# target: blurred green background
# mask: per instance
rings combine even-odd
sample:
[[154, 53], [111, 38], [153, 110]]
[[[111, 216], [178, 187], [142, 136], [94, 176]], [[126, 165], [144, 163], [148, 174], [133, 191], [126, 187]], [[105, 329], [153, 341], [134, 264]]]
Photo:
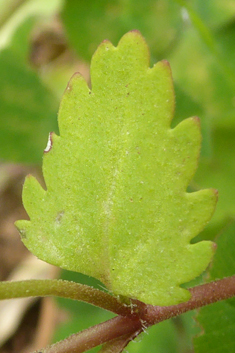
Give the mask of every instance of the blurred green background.
[[[92, 54], [102, 40], [109, 39], [115, 46], [123, 34], [132, 29], [139, 29], [149, 45], [151, 54], [151, 65], [158, 60], [166, 59], [170, 62], [175, 86], [176, 98], [175, 116], [172, 127], [181, 120], [194, 115], [200, 116], [203, 136], [201, 156], [198, 170], [189, 187], [190, 191], [211, 187], [219, 190], [219, 199], [217, 209], [211, 223], [196, 239], [214, 239], [228, 223], [235, 219], [235, 188], [234, 184], [235, 164], [235, 8], [234, 0], [215, 0], [211, 1], [199, 0], [89, 0], [0, 0], [0, 155], [1, 163], [14, 163], [41, 166], [42, 152], [46, 145], [49, 131], [58, 132], [57, 123], [57, 113], [61, 97], [71, 75], [76, 71], [80, 71], [89, 83], [89, 64]], [[152, 328], [138, 340], [128, 346], [128, 352], [183, 353], [192, 351], [191, 336], [197, 331], [191, 312], [175, 320], [167, 321]], [[54, 339], [59, 340], [73, 333], [109, 318], [110, 314], [90, 306], [60, 299], [58, 304], [70, 311], [71, 320], [57, 327]], [[84, 276], [63, 271], [62, 277], [98, 286], [93, 280]]]

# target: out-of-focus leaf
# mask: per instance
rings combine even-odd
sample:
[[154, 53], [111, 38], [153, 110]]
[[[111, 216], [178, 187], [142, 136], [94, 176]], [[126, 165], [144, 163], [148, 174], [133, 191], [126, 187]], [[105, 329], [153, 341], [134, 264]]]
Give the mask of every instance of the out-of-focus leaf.
[[215, 215], [206, 232], [201, 236], [208, 238], [213, 238], [229, 219], [235, 215], [234, 193], [234, 169], [235, 151], [234, 147], [235, 129], [234, 88], [235, 81], [234, 68], [234, 54], [232, 49], [234, 33], [234, 27], [232, 24], [214, 32], [219, 52], [223, 52], [224, 64], [231, 73], [231, 75], [224, 71], [217, 59], [205, 46], [202, 42], [196, 31], [192, 28], [184, 33], [184, 37], [177, 49], [170, 59], [172, 65], [176, 83], [185, 89], [183, 90], [195, 99], [203, 109], [203, 115], [202, 120], [208, 128], [208, 134], [210, 137], [210, 144], [211, 152], [207, 154], [200, 161], [198, 170], [194, 179], [194, 185], [195, 189], [211, 185], [219, 190], [219, 200], [217, 209]]
[[203, 20], [210, 28], [215, 29], [229, 22], [235, 15], [235, 4], [234, 0], [228, 0], [224, 1], [218, 0], [209, 1], [201, 0], [192, 0], [191, 2], [195, 10]]
[[129, 343], [127, 349], [129, 353], [139, 353], [146, 352], [146, 346], [147, 348], [148, 352], [161, 353], [167, 353], [165, 352], [174, 353], [178, 353], [179, 344], [177, 334], [173, 323], [171, 320], [167, 320], [156, 325], [152, 327], [138, 337], [137, 337], [136, 341]]
[[23, 200], [31, 221], [17, 221], [25, 245], [39, 258], [61, 267], [96, 277], [114, 294], [137, 299], [153, 305], [166, 305], [175, 304], [188, 299], [191, 293], [179, 286], [197, 276], [206, 268], [213, 254], [212, 242], [189, 243], [205, 227], [212, 215], [216, 204], [216, 192], [209, 189], [187, 194], [186, 189], [197, 167], [201, 138], [200, 127], [196, 118], [186, 119], [171, 130], [170, 124], [173, 117], [174, 97], [171, 74], [167, 62], [159, 62], [149, 70], [149, 55], [147, 45], [139, 32], [133, 31], [123, 36], [117, 48], [107, 41], [100, 45], [93, 57], [91, 67], [92, 90], [89, 89], [84, 79], [79, 75], [75, 75], [68, 86], [60, 106], [59, 119], [60, 137], [52, 133], [44, 155], [43, 170], [47, 191], [42, 188], [35, 178], [29, 176], [24, 185]]
[[137, 29], [141, 31], [148, 41], [153, 56], [158, 59], [163, 59], [166, 51], [170, 50], [177, 40], [182, 29], [182, 20], [180, 8], [173, 0], [116, 0], [112, 1], [104, 0], [92, 0], [88, 2], [85, 0], [66, 0], [62, 13], [62, 17], [69, 40], [79, 55], [89, 61], [97, 46], [102, 40], [107, 39], [116, 44], [120, 37], [129, 30]]
[[200, 330], [196, 324], [195, 319], [195, 309], [194, 311], [190, 311], [177, 317], [173, 320], [178, 337], [178, 353], [187, 353], [192, 352], [192, 348], [193, 344], [192, 340], [194, 336], [198, 334]]
[[54, 16], [54, 13], [59, 10], [62, 4], [63, 0], [27, 0], [3, 0], [0, 4], [1, 9], [0, 18], [0, 48], [4, 47], [10, 43], [13, 35], [17, 32], [19, 27], [24, 24], [24, 22], [33, 17], [40, 18], [48, 19], [50, 16]]
[[201, 129], [202, 133], [202, 138], [201, 157], [210, 157], [212, 152], [211, 139], [211, 132], [209, 120], [205, 118], [205, 114], [203, 108], [189, 95], [180, 87], [175, 84], [176, 107], [175, 105], [175, 116], [172, 123], [172, 127], [174, 127], [183, 120], [190, 116], [196, 116], [200, 118]]
[[[213, 304], [200, 309], [197, 319], [203, 331], [201, 334], [194, 339], [194, 343], [195, 353], [230, 353], [234, 351], [235, 343], [235, 298]], [[221, 278], [230, 276], [235, 274], [235, 225], [234, 221], [218, 239], [217, 242], [218, 247], [213, 262], [212, 267], [209, 272], [210, 276], [210, 280], [215, 280]]]
[[175, 82], [181, 87], [183, 87], [185, 92], [191, 96], [197, 102], [203, 107], [207, 104], [207, 113], [208, 109], [208, 104], [211, 104], [211, 95], [213, 92], [209, 79], [210, 77], [208, 69], [208, 64], [209, 58], [208, 51], [204, 44], [202, 43], [198, 34], [193, 28], [189, 27], [187, 31], [184, 32], [183, 37], [177, 48], [168, 58], [171, 64]]
[[[233, 276], [235, 273], [235, 220], [227, 226], [222, 234], [218, 236], [216, 242], [217, 246], [217, 250], [213, 261], [211, 266], [209, 270], [210, 281], [221, 279], [225, 277]], [[235, 298], [229, 299], [229, 303], [234, 306], [235, 302]], [[235, 316], [234, 319], [235, 322]]]
[[214, 40], [216, 37], [215, 48], [216, 54], [205, 45], [197, 30], [191, 27], [184, 33], [182, 40], [176, 49], [168, 58], [171, 63], [176, 83], [181, 87], [183, 87], [185, 92], [194, 98], [203, 109], [212, 129], [214, 126], [229, 127], [235, 127], [234, 101], [235, 79], [235, 73], [232, 54], [230, 54], [231, 49], [226, 50], [226, 47], [230, 48], [230, 44], [221, 44], [224, 43], [232, 43], [233, 34], [232, 31], [225, 31], [222, 36], [222, 32], [214, 33]]
[[[234, 16], [233, 21], [230, 22], [225, 25], [215, 32], [216, 33], [216, 37], [218, 44], [220, 50], [226, 60], [226, 64], [232, 69], [235, 77], [235, 55], [234, 48], [235, 28], [235, 13]], [[235, 8], [235, 4], [234, 2], [234, 6]]]
[[162, 353], [184, 353], [189, 352], [192, 347], [192, 344], [190, 339], [194, 333], [199, 331], [195, 326], [195, 322], [192, 316], [192, 312], [190, 312], [183, 315], [175, 321], [175, 319], [171, 320], [164, 321], [152, 327], [142, 334], [133, 342], [129, 343], [127, 349], [128, 353], [141, 353], [145, 352]]
[[234, 351], [235, 343], [235, 323], [234, 319], [235, 315], [235, 310], [234, 306], [230, 305], [229, 301], [216, 303], [207, 307], [203, 308], [197, 318], [199, 322], [201, 327], [203, 327], [203, 332], [201, 335], [194, 339], [194, 353], [230, 353]]
[[0, 158], [8, 161], [32, 163], [39, 163], [41, 159], [41, 151], [46, 142], [48, 130], [56, 129], [56, 115], [55, 111], [56, 101], [50, 92], [44, 87], [35, 73], [17, 61], [17, 59], [10, 50], [4, 50], [0, 55], [0, 104], [1, 108], [0, 127]]
[[30, 163], [40, 163], [41, 159], [41, 151], [45, 145], [48, 134], [48, 130], [53, 130], [57, 128], [56, 119], [56, 112], [57, 100], [54, 96], [43, 84], [38, 76], [29, 66], [26, 59], [28, 48], [28, 37], [33, 23], [30, 18], [21, 26], [13, 38], [12, 43], [10, 47], [0, 51], [0, 105], [1, 109], [0, 122], [0, 159], [8, 161]]
[[214, 129], [212, 136], [213, 144], [213, 155], [211, 159], [202, 159], [200, 163], [194, 179], [195, 183], [200, 187], [206, 187], [209, 185], [219, 190], [218, 204], [211, 225], [217, 226], [222, 225], [229, 219], [235, 217], [235, 190], [234, 186], [235, 164], [234, 162], [235, 158], [234, 139], [235, 141], [235, 129], [221, 129]]
[[182, 6], [182, 8], [185, 12], [188, 19], [192, 24], [197, 31], [200, 36], [201, 39], [212, 52], [215, 52], [215, 44], [213, 36], [210, 30], [203, 21], [191, 5], [187, 0], [175, 0], [175, 2]]

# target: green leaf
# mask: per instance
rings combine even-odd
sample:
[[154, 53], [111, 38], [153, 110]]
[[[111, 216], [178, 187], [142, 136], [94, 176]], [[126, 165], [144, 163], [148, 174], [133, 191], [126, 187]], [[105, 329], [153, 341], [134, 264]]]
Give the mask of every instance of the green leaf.
[[[201, 160], [194, 181], [195, 188], [203, 188], [212, 187], [219, 190], [219, 200], [215, 215], [207, 230], [202, 236], [213, 239], [220, 229], [227, 223], [228, 219], [235, 216], [235, 206], [234, 201], [235, 193], [233, 176], [235, 171], [235, 164], [230, 162], [235, 159], [234, 140], [235, 131], [234, 126], [235, 120], [233, 99], [234, 95], [234, 88], [235, 76], [231, 74], [229, 78], [225, 75], [218, 63], [218, 60], [209, 53], [198, 36], [195, 31], [191, 29], [186, 34], [184, 39], [171, 61], [175, 75], [175, 80], [184, 90], [188, 94], [194, 97], [204, 110], [203, 114], [199, 115], [202, 119], [202, 126], [209, 127], [210, 134], [211, 153], [205, 154]], [[234, 58], [230, 47], [235, 33], [233, 24], [232, 23], [213, 33], [221, 54], [223, 51], [224, 65], [232, 70], [234, 67]], [[184, 59], [184, 65], [182, 65], [182, 56]], [[202, 140], [205, 142], [204, 135]]]
[[209, 1], [197, 0], [192, 0], [195, 10], [196, 11], [198, 12], [200, 17], [206, 22], [208, 26], [214, 29], [230, 21], [234, 18], [235, 12], [235, 4], [233, 0], [229, 0], [221, 2], [220, 0]]
[[41, 152], [47, 140], [47, 134], [49, 129], [56, 129], [56, 107], [57, 101], [52, 93], [47, 89], [38, 76], [29, 66], [26, 62], [26, 57], [28, 54], [28, 38], [32, 28], [33, 20], [28, 18], [19, 28], [12, 40], [11, 46], [1, 51], [0, 52], [0, 104], [1, 108], [0, 125], [0, 158], [7, 161], [30, 163], [39, 163], [41, 160]]
[[1, 108], [0, 129], [0, 158], [8, 161], [32, 163], [39, 163], [41, 160], [41, 151], [46, 141], [48, 129], [56, 129], [56, 121], [55, 98], [50, 92], [40, 81], [36, 74], [17, 59], [12, 51], [8, 49], [0, 52], [0, 79], [1, 83], [0, 90], [0, 104]]
[[91, 67], [92, 90], [89, 89], [84, 79], [78, 74], [73, 77], [66, 90], [59, 110], [59, 122], [60, 136], [50, 133], [50, 141], [43, 158], [43, 170], [47, 191], [43, 189], [34, 177], [30, 176], [26, 179], [23, 192], [23, 201], [31, 221], [18, 221], [17, 225], [22, 235], [24, 244], [38, 257], [63, 268], [83, 273], [98, 278], [114, 294], [138, 299], [150, 304], [161, 305], [175, 304], [189, 299], [190, 293], [179, 286], [199, 275], [207, 266], [213, 254], [212, 242], [189, 243], [202, 230], [212, 215], [217, 199], [215, 190], [204, 190], [187, 194], [186, 189], [197, 167], [201, 138], [198, 118], [186, 119], [174, 128], [170, 128], [174, 107], [174, 95], [170, 69], [167, 62], [160, 62], [150, 69], [148, 47], [138, 31], [128, 32], [121, 40], [117, 48], [106, 40], [100, 45], [93, 57]]
[[213, 142], [213, 156], [210, 160], [205, 159], [201, 161], [200, 165], [195, 177], [195, 182], [202, 187], [208, 187], [209, 185], [219, 190], [219, 200], [213, 220], [210, 225], [210, 226], [214, 225], [219, 228], [228, 222], [228, 219], [235, 218], [235, 206], [234, 201], [235, 195], [234, 182], [235, 164], [230, 162], [234, 160], [235, 156], [234, 145], [234, 141], [235, 129], [229, 128], [214, 129], [212, 136]]
[[175, 84], [175, 94], [176, 98], [175, 115], [172, 126], [174, 127], [184, 119], [186, 119], [193, 111], [194, 115], [195, 115], [200, 117], [200, 121], [203, 139], [202, 138], [201, 156], [206, 157], [211, 156], [211, 137], [210, 126], [207, 119], [202, 119], [204, 112], [201, 106], [189, 95], [179, 86]]
[[[234, 37], [234, 32], [232, 24], [212, 33], [217, 53], [216, 54], [205, 45], [205, 40], [196, 28], [190, 27], [185, 31], [183, 40], [179, 44], [177, 48], [170, 58], [171, 63], [175, 75], [174, 79], [180, 87], [183, 87], [184, 91], [194, 98], [205, 110], [205, 116], [211, 127], [234, 127], [234, 103], [233, 105], [235, 75], [234, 66], [234, 56], [233, 51], [230, 47]], [[182, 57], [184, 62], [182, 66]]]
[[[195, 338], [194, 341], [195, 353], [229, 353], [234, 351], [235, 343], [235, 338], [234, 334], [235, 328], [235, 298], [213, 304], [200, 309], [197, 320], [203, 330], [202, 334]], [[211, 268], [209, 272], [210, 276], [209, 280], [214, 280], [234, 275], [235, 273], [235, 265], [234, 261], [235, 255], [235, 222], [218, 238], [217, 242], [218, 248]]]
[[[35, 0], [31, 1], [23, 0], [0, 0], [1, 13], [0, 14], [0, 48], [4, 47], [9, 44], [13, 35], [17, 35], [17, 33], [22, 24], [30, 18], [36, 18], [41, 20], [44, 16], [44, 20], [49, 18], [50, 16], [54, 16], [55, 12], [60, 10], [63, 0], [52, 0], [49, 2], [46, 0]], [[16, 46], [20, 47], [20, 43]]]

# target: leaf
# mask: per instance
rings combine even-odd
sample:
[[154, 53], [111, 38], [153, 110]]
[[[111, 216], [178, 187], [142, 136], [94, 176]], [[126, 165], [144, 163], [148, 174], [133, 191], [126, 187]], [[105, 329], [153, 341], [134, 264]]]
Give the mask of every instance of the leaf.
[[206, 119], [202, 119], [204, 112], [201, 106], [189, 95], [177, 85], [175, 85], [175, 92], [176, 100], [175, 115], [172, 126], [174, 127], [184, 119], [185, 119], [191, 114], [192, 110], [196, 116], [200, 116], [200, 121], [203, 139], [202, 140], [201, 153], [201, 157], [207, 157], [211, 156], [211, 136], [210, 127]]
[[[216, 31], [212, 33], [214, 39], [214, 45], [219, 54], [216, 55], [207, 48], [206, 48], [202, 38], [196, 29], [192, 27], [185, 32], [184, 37], [170, 58], [174, 70], [176, 83], [185, 89], [183, 90], [194, 98], [200, 105], [204, 106], [205, 112], [205, 118], [209, 121], [211, 126], [224, 127], [234, 126], [234, 109], [233, 102], [234, 84], [233, 55], [230, 55], [232, 49], [228, 49], [233, 37], [232, 26], [227, 26], [227, 30]], [[183, 57], [184, 65], [182, 65], [182, 59]]]
[[[198, 188], [203, 188], [212, 187], [218, 189], [220, 194], [218, 205], [213, 220], [202, 235], [203, 239], [208, 238], [208, 229], [211, 240], [227, 222], [229, 218], [235, 216], [234, 198], [235, 194], [233, 174], [234, 176], [235, 164], [230, 162], [234, 160], [235, 156], [234, 149], [234, 136], [235, 132], [234, 125], [235, 120], [233, 100], [234, 93], [234, 75], [230, 75], [229, 79], [221, 70], [217, 60], [206, 50], [202, 42], [191, 28], [186, 35], [177, 52], [175, 57], [171, 57], [171, 61], [174, 68], [175, 78], [176, 82], [191, 96], [204, 107], [204, 113], [200, 116], [202, 119], [202, 126], [209, 127], [211, 138], [211, 154], [201, 159], [198, 170], [194, 179], [194, 185]], [[214, 36], [220, 48], [221, 53], [223, 49], [224, 65], [232, 70], [234, 65], [234, 59], [230, 47], [234, 32], [233, 23], [224, 27], [219, 31], [214, 32]], [[184, 59], [184, 65], [182, 65], [182, 56]], [[233, 81], [233, 85], [230, 84], [230, 80]], [[205, 142], [204, 135], [202, 140]]]
[[[213, 304], [200, 309], [197, 319], [203, 331], [199, 336], [194, 339], [194, 343], [195, 353], [229, 353], [234, 351], [235, 343], [235, 338], [234, 334], [235, 328], [235, 298]], [[234, 261], [235, 255], [235, 222], [233, 222], [223, 234], [218, 238], [217, 242], [218, 248], [211, 268], [209, 272], [210, 276], [210, 280], [214, 280], [234, 275], [235, 273], [235, 265]]]
[[213, 28], [217, 28], [227, 22], [231, 21], [233, 18], [235, 14], [235, 8], [234, 1], [230, 0], [223, 2], [219, 0], [209, 1], [206, 2], [202, 0], [193, 0], [194, 6], [200, 17], [202, 17], [203, 21], [206, 22], [209, 27]]
[[[219, 190], [219, 200], [217, 208], [210, 226], [221, 229], [228, 221], [228, 219], [235, 218], [235, 206], [234, 201], [235, 195], [234, 182], [235, 164], [229, 162], [234, 160], [235, 156], [234, 145], [234, 141], [235, 129], [231, 128], [226, 128], [214, 129], [212, 136], [213, 140], [213, 157], [209, 160], [202, 160], [195, 177], [195, 182], [202, 187], [208, 187], [208, 185], [215, 187]], [[213, 237], [218, 233], [214, 232]]]
[[[35, 0], [31, 1], [19, 0], [1, 0], [0, 27], [0, 48], [5, 47], [10, 42], [12, 35], [17, 36], [18, 29], [22, 26], [22, 24], [30, 18], [41, 19], [42, 17], [47, 18], [54, 15], [55, 12], [60, 10], [62, 4], [62, 0], [52, 0], [49, 2], [46, 0]], [[20, 45], [22, 43], [15, 43], [17, 48], [21, 51], [22, 49]]]
[[10, 47], [0, 51], [0, 104], [1, 108], [0, 127], [0, 158], [7, 161], [30, 163], [39, 163], [41, 160], [41, 152], [46, 142], [46, 136], [49, 129], [56, 129], [56, 100], [54, 96], [43, 84], [38, 76], [24, 61], [27, 54], [28, 42], [26, 46], [26, 34], [28, 39], [32, 26], [32, 19], [27, 19], [18, 29], [17, 33], [13, 39]]
[[31, 221], [17, 221], [24, 244], [38, 257], [52, 264], [98, 278], [113, 294], [137, 299], [153, 305], [169, 305], [188, 300], [191, 294], [179, 286], [199, 275], [207, 266], [213, 254], [212, 242], [189, 243], [202, 230], [212, 215], [217, 199], [215, 190], [203, 190], [188, 194], [185, 190], [197, 167], [201, 138], [198, 118], [186, 119], [174, 128], [170, 128], [174, 107], [174, 98], [171, 74], [168, 63], [163, 61], [149, 69], [149, 55], [147, 45], [137, 30], [128, 33], [121, 39], [116, 49], [108, 40], [101, 44], [92, 59], [91, 70], [92, 91], [78, 73], [73, 77], [66, 90], [59, 110], [59, 122], [60, 136], [50, 133], [50, 142], [43, 158], [43, 170], [47, 191], [43, 189], [35, 178], [30, 176], [26, 179], [23, 192], [23, 201]]

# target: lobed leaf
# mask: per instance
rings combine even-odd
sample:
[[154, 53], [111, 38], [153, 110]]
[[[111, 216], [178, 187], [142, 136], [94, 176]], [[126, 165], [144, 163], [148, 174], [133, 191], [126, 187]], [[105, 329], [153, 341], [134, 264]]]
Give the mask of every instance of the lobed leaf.
[[212, 216], [217, 198], [216, 191], [209, 189], [187, 194], [186, 189], [197, 167], [201, 140], [200, 125], [197, 118], [186, 119], [174, 128], [170, 128], [174, 110], [174, 92], [169, 64], [163, 60], [150, 69], [148, 47], [139, 32], [133, 31], [123, 36], [116, 48], [107, 40], [101, 44], [92, 58], [91, 69], [91, 91], [80, 74], [75, 74], [68, 85], [61, 103], [58, 120], [60, 135], [50, 134], [49, 144], [43, 159], [43, 170], [47, 191], [43, 190], [32, 175], [26, 179], [23, 194], [24, 204], [31, 221], [18, 221], [17, 226], [23, 236], [23, 242], [36, 256], [55, 265], [95, 277], [102, 281], [113, 294], [137, 299], [153, 305], [169, 305], [188, 300], [191, 294], [179, 286], [199, 275], [207, 266], [213, 254], [212, 242], [189, 243], [202, 230]]

